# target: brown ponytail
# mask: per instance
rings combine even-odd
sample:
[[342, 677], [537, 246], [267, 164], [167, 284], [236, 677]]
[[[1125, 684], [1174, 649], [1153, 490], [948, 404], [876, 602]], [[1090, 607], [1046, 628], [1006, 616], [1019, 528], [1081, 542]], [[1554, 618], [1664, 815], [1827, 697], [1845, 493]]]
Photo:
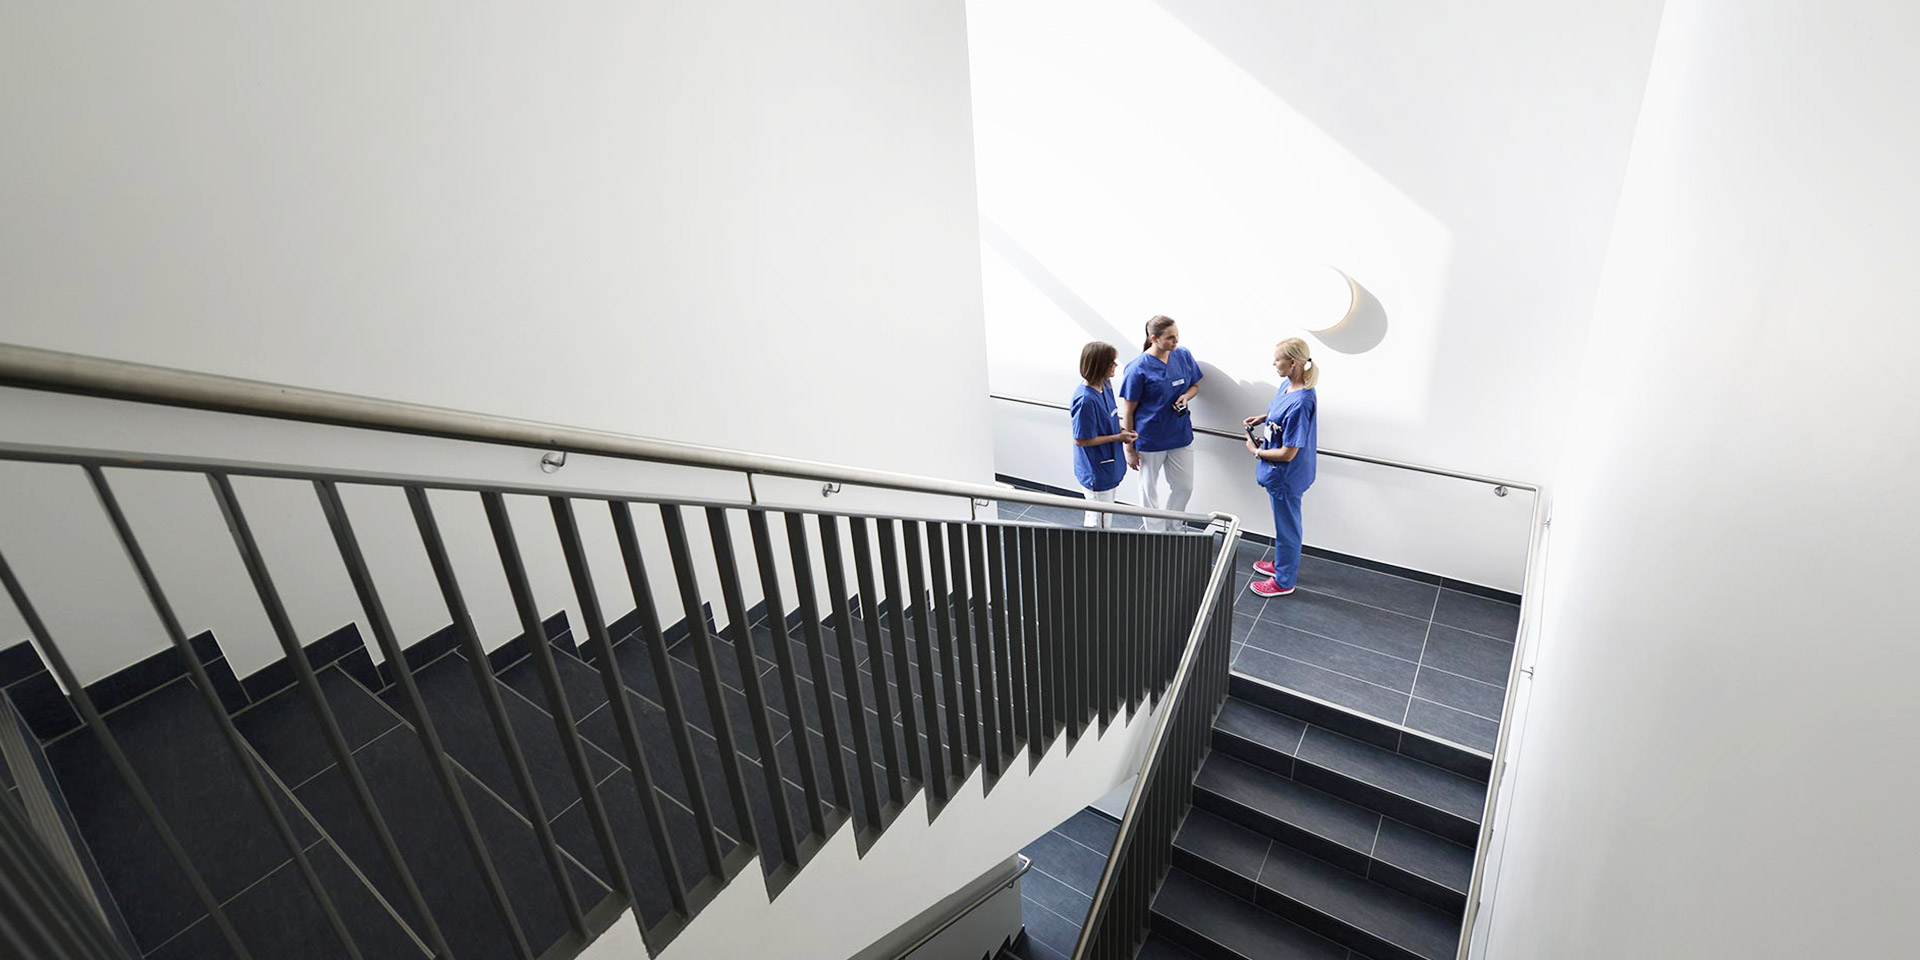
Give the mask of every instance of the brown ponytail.
[[1144, 352], [1150, 349], [1154, 340], [1164, 333], [1168, 328], [1174, 326], [1175, 322], [1172, 318], [1162, 315], [1156, 315], [1148, 321], [1145, 326], [1146, 338], [1141, 349]]

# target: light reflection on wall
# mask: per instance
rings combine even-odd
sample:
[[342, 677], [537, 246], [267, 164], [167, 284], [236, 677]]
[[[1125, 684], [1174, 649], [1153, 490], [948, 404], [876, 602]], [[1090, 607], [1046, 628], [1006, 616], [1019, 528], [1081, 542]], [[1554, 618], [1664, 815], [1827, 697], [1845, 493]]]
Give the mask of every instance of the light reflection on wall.
[[1442, 223], [1231, 61], [1150, 0], [971, 1], [969, 13], [990, 374], [994, 390], [1063, 399], [1073, 384], [1078, 345], [1089, 339], [1110, 340], [1129, 358], [1139, 348], [1141, 322], [1158, 312], [1181, 320], [1183, 336], [1214, 377], [1195, 409], [1202, 422], [1224, 426], [1265, 405], [1275, 381], [1268, 362], [1273, 341], [1299, 332], [1275, 319], [1287, 314], [1285, 280], [1303, 263], [1332, 263], [1362, 283], [1392, 317], [1391, 333], [1360, 356], [1341, 355], [1337, 343], [1316, 348], [1330, 361], [1325, 429], [1339, 433], [1342, 422], [1419, 424], [1422, 418], [1453, 238]]

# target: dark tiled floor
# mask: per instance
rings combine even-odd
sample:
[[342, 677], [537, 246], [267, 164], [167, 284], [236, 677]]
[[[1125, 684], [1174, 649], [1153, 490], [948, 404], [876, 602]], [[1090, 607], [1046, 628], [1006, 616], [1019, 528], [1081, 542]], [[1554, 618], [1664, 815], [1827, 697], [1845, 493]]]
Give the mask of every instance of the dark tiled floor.
[[[1518, 608], [1515, 604], [1450, 589], [1431, 583], [1313, 556], [1303, 557], [1296, 593], [1266, 600], [1248, 591], [1254, 561], [1268, 557], [1270, 547], [1244, 540], [1239, 548], [1234, 609], [1234, 670], [1489, 753], [1494, 748], [1518, 623]], [[1081, 526], [1085, 512], [1002, 502], [998, 515], [1003, 519]], [[1138, 527], [1138, 520], [1120, 517], [1117, 526]]]
[[1023, 952], [1033, 960], [1062, 960], [1071, 956], [1119, 827], [1114, 821], [1090, 809], [1084, 809], [1022, 850], [1034, 863], [1022, 883], [1023, 912], [1028, 940]]

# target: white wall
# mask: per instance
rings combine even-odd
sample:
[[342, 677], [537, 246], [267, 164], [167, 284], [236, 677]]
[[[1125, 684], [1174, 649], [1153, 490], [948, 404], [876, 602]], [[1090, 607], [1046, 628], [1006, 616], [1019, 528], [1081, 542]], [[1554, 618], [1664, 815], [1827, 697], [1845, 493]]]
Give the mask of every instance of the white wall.
[[[1195, 406], [1197, 422], [1228, 428], [1264, 408], [1276, 384], [1269, 363], [1273, 342], [1294, 333], [1285, 316], [1287, 267], [1324, 260], [1345, 269], [1376, 298], [1388, 321], [1374, 347], [1315, 339], [1323, 367], [1321, 442], [1327, 447], [1534, 482], [1551, 482], [1572, 373], [1588, 320], [1658, 16], [1659, 0], [1579, 6], [1500, 1], [1472, 5], [1223, 0], [973, 0], [969, 2], [991, 379], [994, 390], [1064, 402], [1074, 384], [1078, 346], [1092, 338], [1116, 343], [1124, 361], [1139, 349], [1141, 324], [1156, 312], [1171, 315], [1210, 375]], [[1517, 590], [1531, 504], [1455, 481], [1407, 497], [1398, 471], [1368, 467], [1325, 475], [1307, 501], [1308, 542]], [[1240, 512], [1255, 532], [1271, 532], [1265, 499], [1229, 440], [1200, 439], [1208, 453], [1196, 506]], [[1071, 485], [1064, 426], [1059, 418], [1023, 429], [1003, 411], [995, 422], [1023, 448]]]
[[[1091, 730], [1068, 755], [1062, 738], [1031, 774], [1024, 751], [988, 796], [981, 793], [982, 777], [977, 772], [929, 825], [923, 795], [913, 800], [864, 858], [858, 856], [851, 829], [840, 831], [773, 902], [746, 871], [706, 908], [696, 922], [660, 955], [665, 960], [707, 960], [711, 958], [776, 957], [786, 960], [842, 960], [859, 952], [1082, 809], [1137, 771], [1157, 714], [1143, 711], [1095, 738]], [[586, 960], [635, 960], [646, 956], [629, 917], [589, 950]]]
[[1920, 889], [1910, 865], [1920, 853], [1911, 802], [1920, 780], [1910, 749], [1917, 618], [1906, 586], [1915, 578], [1920, 419], [1910, 373], [1920, 338], [1908, 316], [1920, 290], [1913, 263], [1920, 250], [1920, 124], [1911, 106], [1920, 87], [1920, 8], [1881, 0], [1836, 5], [1787, 0], [1672, 0], [1666, 11], [1596, 317], [1557, 504], [1544, 633], [1487, 955], [1494, 958], [1784, 958], [1913, 955], [1908, 916]]
[[[8, 13], [0, 42], [0, 341], [652, 436], [967, 480], [991, 477], [962, 4], [837, 0], [803, 7], [777, 3], [347, 4], [242, 7], [208, 2], [130, 9], [42, 6]], [[219, 418], [7, 394], [4, 439], [173, 451], [283, 462], [326, 462], [430, 474], [543, 482], [530, 451], [490, 451], [308, 428], [279, 433]], [[241, 671], [274, 657], [206, 491], [185, 478], [127, 479], [129, 508], [195, 630], [215, 627]], [[25, 578], [93, 640], [82, 674], [96, 677], [159, 647], [140, 599], [96, 601], [68, 529], [93, 522], [24, 506], [54, 487], [82, 513], [88, 498], [70, 477], [28, 481], [9, 471], [0, 533]], [[282, 578], [302, 632], [333, 630], [355, 614], [344, 578], [318, 571], [332, 551], [311, 498], [285, 485], [243, 484], [271, 560], [302, 575]], [[477, 505], [448, 503], [448, 523], [483, 631], [495, 642], [517, 634]], [[428, 584], [400, 499], [354, 493], [363, 533], [394, 540], [393, 575]], [[543, 504], [515, 504], [524, 547], [544, 558], [537, 592], [547, 613], [570, 598]], [[398, 601], [401, 636], [445, 621], [431, 605]], [[573, 464], [557, 480], [633, 474]], [[698, 488], [737, 497], [737, 482]], [[117, 591], [132, 580], [102, 567]]]

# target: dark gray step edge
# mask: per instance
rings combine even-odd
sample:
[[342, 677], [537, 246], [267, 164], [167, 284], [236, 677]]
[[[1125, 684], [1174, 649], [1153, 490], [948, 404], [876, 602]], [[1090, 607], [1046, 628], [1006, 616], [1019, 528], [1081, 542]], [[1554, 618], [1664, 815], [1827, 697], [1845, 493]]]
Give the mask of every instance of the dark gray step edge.
[[[1477, 843], [1480, 830], [1479, 818], [1468, 818], [1425, 801], [1370, 782], [1345, 772], [1258, 742], [1251, 741], [1226, 730], [1215, 728], [1212, 739], [1215, 747], [1228, 755], [1414, 826], [1443, 838], [1470, 848]], [[1450, 771], [1434, 768], [1440, 772], [1453, 776]]]
[[[1160, 909], [1157, 893], [1149, 908], [1150, 920], [1150, 935], [1160, 937], [1205, 960], [1282, 960], [1268, 956], [1251, 957], [1215, 940], [1203, 931], [1196, 929]], [[1272, 918], [1273, 922], [1299, 927], [1308, 934], [1325, 939], [1322, 935], [1273, 912], [1252, 901], [1242, 899], [1250, 909], [1259, 910]], [[1204, 885], [1219, 890], [1224, 898], [1232, 895], [1196, 874], [1194, 878]]]
[[1230, 675], [1230, 695], [1252, 704], [1412, 758], [1483, 783], [1490, 781], [1492, 767], [1492, 755], [1402, 725], [1378, 719], [1304, 693], [1236, 672]]
[[[1192, 803], [1194, 807], [1244, 827], [1340, 867], [1356, 875], [1446, 910], [1464, 910], [1466, 893], [1376, 857], [1373, 850], [1361, 851], [1321, 835], [1304, 826], [1280, 819], [1208, 789], [1195, 783]], [[1216, 886], [1229, 886], [1214, 878], [1222, 875], [1237, 876], [1210, 862], [1203, 869], [1188, 871], [1208, 879]], [[1342, 803], [1352, 802], [1328, 793], [1330, 800]], [[1255, 899], [1250, 891], [1242, 899]], [[1192, 859], [1199, 860], [1198, 855], [1188, 854]]]
[[1257, 905], [1262, 909], [1354, 950], [1373, 960], [1445, 960], [1440, 957], [1426, 957], [1371, 930], [1352, 920], [1334, 915], [1296, 896], [1266, 884], [1260, 884]]

